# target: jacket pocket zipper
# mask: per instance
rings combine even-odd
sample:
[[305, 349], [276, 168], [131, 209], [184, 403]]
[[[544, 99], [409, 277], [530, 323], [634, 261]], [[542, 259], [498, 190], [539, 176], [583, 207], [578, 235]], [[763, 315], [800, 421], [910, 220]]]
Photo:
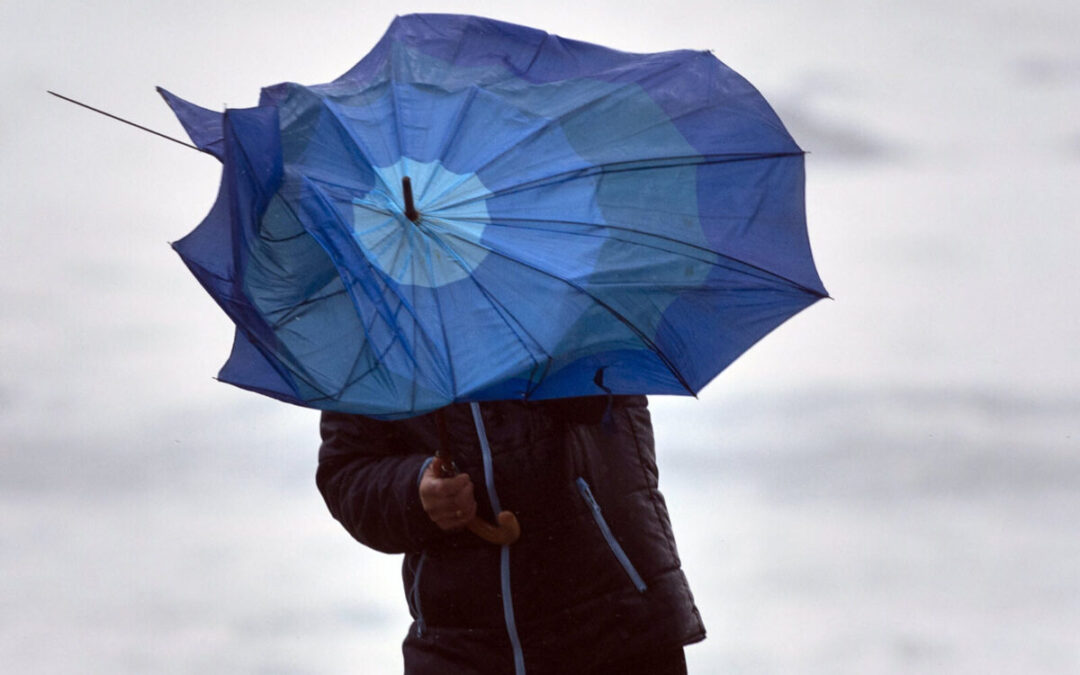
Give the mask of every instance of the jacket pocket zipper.
[[638, 591], [643, 592], [647, 591], [647, 586], [632, 564], [622, 547], [615, 538], [601, 512], [600, 506], [595, 499], [588, 484], [583, 478], [579, 477], [576, 482], [580, 493], [590, 507], [594, 519], [601, 533], [612, 552]]

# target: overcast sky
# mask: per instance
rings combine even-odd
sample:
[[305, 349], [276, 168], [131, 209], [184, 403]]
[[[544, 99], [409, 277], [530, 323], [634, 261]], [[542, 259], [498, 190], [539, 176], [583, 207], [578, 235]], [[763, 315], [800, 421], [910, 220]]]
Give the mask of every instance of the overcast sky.
[[[256, 644], [279, 661], [233, 661], [238, 673], [292, 662], [258, 639], [284, 629], [267, 617], [276, 601], [310, 620], [335, 587], [328, 581], [311, 592], [266, 599], [254, 585], [234, 600], [261, 608], [211, 638], [190, 628], [234, 607], [189, 603], [208, 574], [225, 598], [249, 558], [314, 568], [300, 551], [314, 546], [336, 571], [370, 563], [384, 586], [396, 584], [394, 565], [359, 556], [321, 510], [312, 482], [316, 416], [213, 381], [232, 341], [229, 323], [166, 245], [192, 229], [211, 206], [221, 173], [215, 159], [140, 132], [45, 95], [49, 88], [175, 136], [183, 133], [153, 88], [159, 85], [208, 108], [254, 106], [261, 87], [288, 80], [311, 84], [334, 79], [364, 55], [398, 12], [442, 11], [480, 14], [638, 53], [688, 47], [711, 50], [762, 90], [808, 155], [809, 231], [822, 278], [836, 300], [818, 303], [754, 348], [708, 387], [700, 400], [654, 400], [661, 456], [675, 472], [670, 491], [683, 553], [712, 635], [696, 663], [731, 672], [900, 672], [923, 657], [937, 663], [933, 672], [994, 672], [985, 659], [1016, 666], [999, 672], [1067, 672], [1080, 658], [1063, 635], [1080, 626], [1075, 523], [1054, 518], [1048, 495], [1076, 507], [1080, 397], [1080, 278], [1075, 261], [1080, 253], [1080, 4], [1070, 0], [911, 2], [552, 2], [535, 3], [211, 2], [6, 2], [0, 8], [0, 500], [5, 548], [0, 557], [0, 605], [24, 616], [1, 631], [0, 660], [16, 659], [31, 672], [58, 672], [90, 654], [116, 671], [166, 672], [154, 654], [181, 654], [173, 673], [199, 669], [196, 653], [220, 656]], [[835, 527], [814, 530], [813, 508], [788, 509], [788, 498], [828, 486], [856, 500], [863, 490], [965, 495], [963, 485], [1028, 485], [1023, 503], [995, 501], [985, 493], [946, 513], [900, 501], [848, 526], [861, 533], [846, 553], [876, 570], [874, 531], [895, 525], [894, 558], [927, 563], [920, 574], [859, 596], [825, 591], [799, 606], [768, 582], [765, 560], [784, 559], [738, 526], [706, 535], [681, 524], [702, 508], [689, 467], [707, 461], [730, 491], [720, 505], [784, 536], [791, 563], [776, 576], [788, 580], [839, 569]], [[1039, 571], [1050, 587], [1022, 583], [1004, 566], [985, 569], [986, 578], [1015, 589], [1015, 606], [1037, 615], [1043, 649], [984, 637], [1009, 631], [1020, 610], [989, 626], [980, 622], [989, 601], [958, 560], [1001, 559], [1020, 566], [1025, 549], [1057, 560]], [[371, 616], [350, 614], [295, 650], [340, 669], [341, 642], [386, 622], [393, 630], [356, 648], [395, 662], [402, 604], [395, 588]], [[935, 598], [956, 587], [965, 613], [932, 629], [939, 641], [873, 613], [882, 604], [912, 618], [946, 610]], [[281, 537], [258, 506], [284, 493], [279, 516], [307, 537], [262, 549], [246, 536]], [[847, 641], [798, 628], [800, 606], [811, 621], [837, 618], [829, 602], [847, 600]], [[982, 544], [960, 552], [937, 547], [932, 523], [943, 515]], [[41, 655], [56, 629], [72, 644], [71, 659]], [[88, 629], [103, 616], [126, 616], [103, 641]], [[165, 642], [136, 648], [147, 615]], [[827, 464], [856, 441], [881, 451]], [[189, 580], [174, 597], [155, 581], [161, 573]], [[92, 537], [62, 543], [80, 512]], [[722, 568], [728, 581], [705, 581], [718, 564], [716, 555], [746, 563]], [[220, 543], [186, 568], [176, 561], [209, 541]], [[751, 559], [713, 549], [717, 541], [763, 554]], [[169, 606], [173, 614], [127, 613], [121, 607]], [[1006, 522], [1040, 537], [1024, 541], [1004, 535]], [[135, 594], [113, 570], [144, 575]], [[774, 608], [741, 626], [732, 613]], [[896, 629], [889, 648], [858, 650]], [[785, 649], [775, 645], [765, 620], [781, 626]], [[737, 498], [748, 485], [776, 496]], [[182, 545], [159, 535], [169, 529], [186, 531]], [[168, 496], [147, 502], [148, 485]], [[834, 516], [852, 505], [820, 507]]]

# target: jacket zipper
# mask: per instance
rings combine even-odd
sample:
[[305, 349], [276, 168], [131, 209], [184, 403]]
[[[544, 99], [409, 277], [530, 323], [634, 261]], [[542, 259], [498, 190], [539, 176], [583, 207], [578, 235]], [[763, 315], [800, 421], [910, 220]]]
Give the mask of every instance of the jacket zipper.
[[647, 586], [637, 571], [621, 546], [615, 538], [602, 514], [600, 507], [593, 495], [587, 482], [582, 477], [578, 477], [576, 482], [580, 493], [590, 507], [595, 521], [610, 549], [638, 591], [643, 593], [647, 590]]
[[[514, 658], [515, 675], [525, 675], [524, 659], [519, 637], [517, 631], [511, 592], [510, 575], [510, 545], [503, 545], [500, 552], [500, 578], [504, 619]], [[494, 486], [493, 463], [491, 452], [478, 403], [471, 401], [470, 406], [481, 447], [486, 487], [492, 512], [496, 514], [502, 511]]]

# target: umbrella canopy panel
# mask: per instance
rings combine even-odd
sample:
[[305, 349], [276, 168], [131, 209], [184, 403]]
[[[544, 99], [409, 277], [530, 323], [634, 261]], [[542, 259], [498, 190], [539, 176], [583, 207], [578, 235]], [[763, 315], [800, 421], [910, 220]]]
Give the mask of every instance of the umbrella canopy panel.
[[[303, 405], [385, 417], [416, 415], [455, 401], [622, 393], [695, 394], [736, 357], [779, 324], [826, 294], [813, 265], [805, 224], [803, 154], [758, 91], [707, 52], [628, 54], [486, 19], [445, 14], [398, 17], [371, 54], [335, 82], [313, 86], [286, 83], [264, 89], [258, 108], [213, 113], [165, 94], [196, 143], [224, 160], [220, 198], [204, 223], [175, 246], [183, 259], [239, 326], [233, 353], [220, 376], [226, 381]], [[410, 178], [419, 218], [407, 217], [402, 178]]]

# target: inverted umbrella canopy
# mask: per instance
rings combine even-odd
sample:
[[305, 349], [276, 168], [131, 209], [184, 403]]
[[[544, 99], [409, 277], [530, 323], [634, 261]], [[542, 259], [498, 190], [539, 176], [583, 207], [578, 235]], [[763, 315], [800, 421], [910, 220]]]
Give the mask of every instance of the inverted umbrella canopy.
[[625, 53], [490, 19], [452, 15], [412, 15], [397, 18], [371, 53], [335, 81], [311, 87], [288, 82], [263, 89], [258, 107], [212, 112], [162, 91], [196, 145], [224, 162], [220, 195], [204, 222], [174, 245], [186, 264], [237, 325], [234, 347], [219, 379], [280, 399], [311, 407], [391, 418], [420, 414], [460, 400], [537, 399], [610, 393], [695, 394], [758, 339], [826, 294], [813, 264], [805, 224], [803, 154], [765, 100], [748, 82], [706, 52]]

